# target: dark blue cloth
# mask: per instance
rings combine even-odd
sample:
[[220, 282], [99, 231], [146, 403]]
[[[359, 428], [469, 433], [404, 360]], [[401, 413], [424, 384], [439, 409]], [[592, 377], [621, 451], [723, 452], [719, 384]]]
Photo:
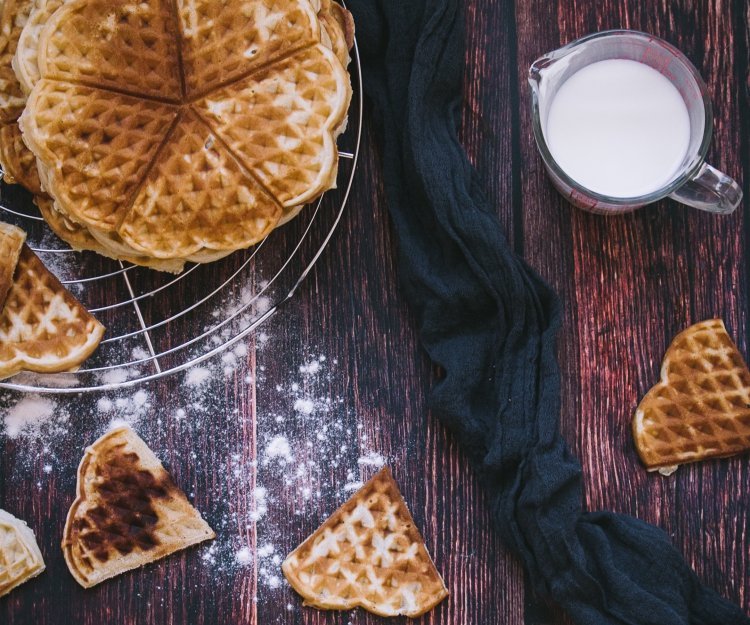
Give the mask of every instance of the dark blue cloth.
[[390, 212], [399, 240], [400, 274], [405, 294], [417, 315], [421, 340], [431, 359], [445, 370], [445, 377], [435, 386], [430, 403], [443, 422], [456, 434], [489, 491], [494, 524], [510, 548], [520, 557], [537, 592], [561, 606], [580, 625], [628, 624], [633, 625], [749, 625], [750, 621], [740, 609], [701, 584], [661, 530], [630, 517], [604, 512], [583, 513], [581, 467], [559, 434], [560, 378], [554, 348], [561, 310], [557, 296], [510, 248], [492, 206], [487, 201], [477, 177], [457, 139], [464, 60], [463, 22], [459, 0], [351, 0], [362, 58], [365, 87], [383, 142], [383, 167]]

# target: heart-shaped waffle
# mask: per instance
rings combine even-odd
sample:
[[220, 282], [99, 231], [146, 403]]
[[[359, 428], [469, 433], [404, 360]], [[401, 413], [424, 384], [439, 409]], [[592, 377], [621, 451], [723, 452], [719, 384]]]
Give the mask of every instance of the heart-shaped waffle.
[[4, 596], [20, 585], [44, 571], [45, 565], [33, 532], [24, 522], [5, 511], [0, 509], [0, 597]]
[[338, 153], [334, 141], [344, 122], [352, 94], [348, 74], [330, 47], [345, 38], [340, 22], [330, 21], [336, 37], [325, 30], [309, 0], [231, 0], [219, 4], [211, 0], [149, 0], [137, 3], [124, 0], [74, 0], [62, 4], [51, 16], [31, 14], [28, 42], [15, 60], [27, 87], [37, 78], [21, 121], [25, 141], [36, 155], [44, 185], [57, 202], [60, 213], [132, 254], [162, 259], [184, 259], [203, 252], [227, 252], [256, 243], [278, 224], [283, 215], [314, 199], [335, 184]]
[[448, 592], [428, 552], [390, 471], [384, 467], [282, 562], [282, 569], [289, 583], [304, 598], [307, 605], [325, 609], [345, 610], [360, 607], [382, 616], [402, 615], [416, 617], [430, 610], [447, 596]]
[[11, 376], [21, 371], [48, 373], [67, 371], [80, 365], [99, 346], [105, 328], [68, 292], [30, 249], [24, 244], [16, 267], [13, 282], [0, 315], [0, 379]]
[[215, 538], [215, 534], [179, 488], [148, 446], [128, 426], [110, 430], [87, 448], [78, 470], [77, 496], [68, 514], [62, 544], [64, 556], [70, 570], [78, 583], [87, 588], [126, 571], [134, 569], [201, 542]]
[[675, 337], [665, 355], [661, 372], [661, 381], [649, 391], [638, 406], [633, 422], [633, 434], [639, 455], [649, 470], [660, 470], [667, 474], [679, 464], [717, 457], [730, 456], [750, 448], [750, 374], [742, 356], [728, 334], [721, 319], [712, 319], [692, 325]]

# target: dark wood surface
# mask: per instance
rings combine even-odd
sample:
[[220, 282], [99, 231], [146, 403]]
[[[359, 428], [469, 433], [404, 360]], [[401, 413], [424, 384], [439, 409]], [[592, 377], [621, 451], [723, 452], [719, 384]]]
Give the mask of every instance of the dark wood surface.
[[[50, 453], [42, 453], [40, 441], [0, 436], [0, 506], [27, 520], [37, 532], [48, 571], [0, 601], [0, 622], [11, 625], [92, 624], [361, 624], [386, 622], [365, 613], [321, 613], [305, 607], [288, 587], [273, 588], [274, 558], [263, 555], [256, 565], [234, 566], [233, 553], [244, 546], [256, 554], [268, 543], [283, 557], [345, 499], [344, 484], [373, 472], [357, 458], [374, 450], [387, 458], [452, 594], [450, 598], [418, 622], [447, 625], [542, 624], [566, 622], [563, 614], [527, 593], [522, 568], [503, 548], [490, 526], [485, 499], [457, 445], [425, 408], [434, 373], [416, 341], [413, 321], [398, 290], [394, 240], [387, 217], [377, 145], [367, 122], [363, 152], [350, 204], [328, 249], [295, 297], [261, 329], [269, 338], [251, 337], [237, 367], [196, 392], [181, 374], [144, 387], [150, 404], [135, 426], [220, 534], [215, 555], [202, 546], [84, 592], [65, 570], [59, 542], [83, 447], [99, 436], [114, 413], [102, 413], [98, 395], [57, 400], [58, 409], [69, 414], [69, 425], [50, 437]], [[605, 219], [572, 209], [551, 189], [532, 140], [526, 70], [534, 58], [583, 34], [622, 26], [652, 32], [679, 46], [702, 72], [714, 100], [716, 128], [709, 161], [739, 180], [750, 181], [749, 6], [746, 0], [617, 1], [532, 0], [511, 2], [468, 0], [466, 78], [462, 138], [514, 245], [561, 294], [565, 312], [559, 347], [563, 384], [562, 430], [584, 465], [586, 506], [631, 513], [665, 529], [705, 582], [750, 613], [750, 460], [747, 455], [685, 467], [669, 479], [647, 474], [639, 464], [629, 434], [631, 415], [642, 394], [656, 381], [663, 353], [672, 336], [692, 322], [719, 315], [745, 355], [750, 331], [747, 248], [750, 243], [748, 201], [731, 217], [717, 217], [664, 202], [631, 215]], [[311, 500], [300, 503], [300, 485], [275, 463], [263, 464], [262, 449], [279, 433], [292, 441], [295, 461], [318, 459]], [[312, 421], [294, 411], [290, 384], [298, 379], [312, 396], [334, 398], [333, 407]], [[252, 490], [258, 483], [268, 490], [267, 511], [257, 523], [248, 522], [257, 503]], [[299, 367], [318, 354], [326, 355], [325, 375], [300, 377]], [[333, 436], [322, 451], [317, 436], [327, 425]], [[21, 397], [4, 391], [2, 406], [12, 406]], [[186, 419], [174, 418], [178, 407], [186, 409]]]

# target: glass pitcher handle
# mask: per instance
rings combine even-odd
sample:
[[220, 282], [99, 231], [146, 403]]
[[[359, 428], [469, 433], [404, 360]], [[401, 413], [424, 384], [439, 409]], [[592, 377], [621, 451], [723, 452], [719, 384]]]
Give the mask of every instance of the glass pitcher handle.
[[705, 162], [698, 173], [681, 187], [668, 196], [679, 202], [704, 211], [721, 214], [731, 214], [739, 205], [743, 196], [742, 190], [736, 181]]

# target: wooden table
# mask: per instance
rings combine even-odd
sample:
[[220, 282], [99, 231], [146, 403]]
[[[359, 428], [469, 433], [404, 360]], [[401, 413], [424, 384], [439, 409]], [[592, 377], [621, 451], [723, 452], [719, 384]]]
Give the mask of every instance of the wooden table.
[[[0, 622], [10, 625], [91, 624], [362, 624], [382, 621], [363, 612], [323, 614], [303, 607], [289, 587], [272, 588], [275, 568], [267, 543], [282, 557], [315, 528], [345, 497], [344, 485], [373, 471], [357, 459], [374, 450], [387, 458], [453, 596], [419, 622], [450, 625], [565, 623], [565, 617], [527, 591], [520, 563], [505, 551], [490, 525], [486, 501], [455, 441], [425, 409], [434, 374], [416, 339], [413, 321], [398, 290], [394, 240], [386, 210], [378, 148], [368, 121], [362, 159], [349, 208], [331, 244], [295, 298], [262, 328], [269, 340], [250, 339], [240, 364], [228, 376], [213, 380], [207, 406], [197, 406], [182, 374], [145, 387], [151, 408], [136, 426], [219, 533], [217, 553], [199, 547], [85, 592], [67, 573], [58, 545], [75, 482], [75, 468], [83, 447], [102, 432], [107, 422], [96, 395], [57, 401], [71, 423], [55, 437], [51, 457], [44, 456], [31, 440], [0, 438], [0, 505], [27, 520], [36, 530], [49, 567], [45, 574], [0, 601]], [[566, 310], [559, 345], [563, 385], [562, 431], [584, 464], [586, 506], [633, 514], [665, 529], [705, 583], [750, 612], [750, 463], [747, 455], [683, 468], [669, 479], [647, 474], [637, 461], [629, 433], [631, 416], [640, 397], [657, 379], [661, 358], [672, 336], [691, 323], [714, 316], [722, 317], [744, 354], [748, 354], [749, 311], [747, 203], [731, 217], [715, 217], [666, 202], [628, 216], [605, 219], [574, 210], [557, 195], [546, 178], [532, 138], [525, 70], [536, 57], [590, 31], [623, 27], [652, 32], [679, 46], [703, 73], [715, 105], [715, 134], [708, 160], [739, 180], [750, 181], [749, 46], [750, 5], [744, 0], [636, 2], [549, 0], [466, 2], [468, 44], [462, 138], [515, 247], [560, 292]], [[263, 461], [270, 438], [281, 433], [291, 441], [295, 460], [316, 458], [321, 423], [345, 449], [332, 453], [330, 440], [316, 472], [323, 490], [305, 495], [276, 460]], [[333, 407], [311, 422], [295, 410], [289, 384], [299, 378], [311, 395], [334, 398]], [[237, 521], [253, 517], [253, 487], [260, 483], [268, 490], [267, 511], [256, 524]], [[298, 370], [318, 354], [327, 356], [323, 373], [305, 377]], [[233, 553], [244, 546], [260, 558], [258, 565], [233, 563]], [[213, 414], [186, 424], [199, 409]], [[174, 418], [179, 406], [186, 408], [187, 419]], [[20, 399], [4, 392], [5, 406]]]

